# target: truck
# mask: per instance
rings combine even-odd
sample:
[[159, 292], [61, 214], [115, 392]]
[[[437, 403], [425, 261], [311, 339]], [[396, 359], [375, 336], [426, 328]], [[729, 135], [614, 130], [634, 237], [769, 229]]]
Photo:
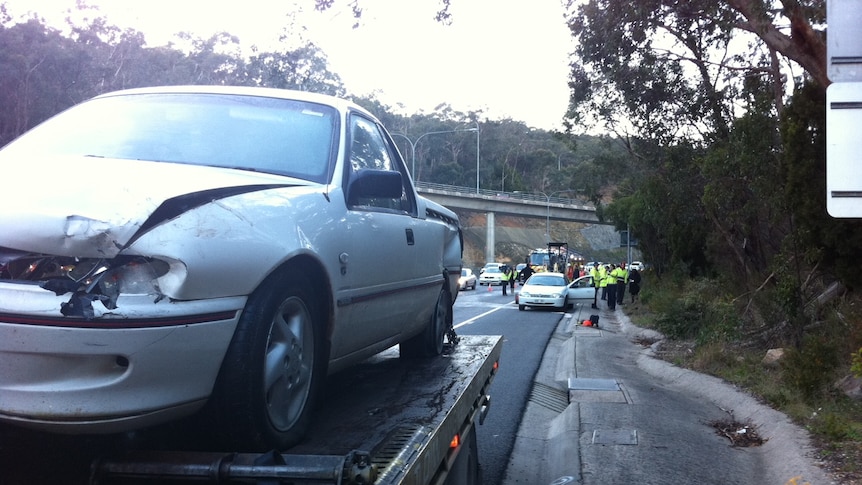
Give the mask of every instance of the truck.
[[557, 272], [565, 272], [568, 256], [568, 245], [564, 242], [549, 242], [546, 248], [538, 248], [533, 250], [528, 254], [526, 262], [532, 266], [534, 272], [552, 271]]
[[546, 248], [538, 248], [531, 251], [526, 257], [525, 262], [531, 266], [534, 272], [539, 272], [550, 271], [563, 273], [572, 278], [573, 276], [569, 270], [575, 266], [583, 266], [585, 263], [584, 257], [580, 254], [574, 251], [570, 251], [566, 242], [549, 242]]
[[490, 409], [490, 387], [499, 367], [502, 336], [459, 336], [450, 341], [450, 347], [441, 358], [403, 359], [395, 347], [332, 376], [327, 381], [322, 402], [306, 440], [289, 450], [247, 454], [239, 450], [214, 450], [186, 435], [181, 423], [150, 431], [116, 436], [66, 436], [4, 426], [0, 428], [0, 474], [5, 485], [54, 483], [99, 485], [153, 483], [208, 483], [455, 484], [480, 484], [481, 476], [476, 430]]

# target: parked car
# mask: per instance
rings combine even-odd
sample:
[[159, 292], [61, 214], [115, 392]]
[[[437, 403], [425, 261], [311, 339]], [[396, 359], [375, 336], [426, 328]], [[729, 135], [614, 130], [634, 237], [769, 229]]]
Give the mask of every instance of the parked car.
[[114, 433], [165, 422], [203, 410], [210, 430], [235, 449], [286, 449], [306, 432], [323, 380], [329, 374], [399, 343], [403, 356], [434, 356], [442, 351], [461, 272], [460, 227], [455, 213], [418, 195], [392, 139], [376, 118], [356, 104], [327, 96], [276, 89], [190, 86], [130, 90], [102, 95], [55, 116], [0, 150], [0, 166], [9, 183], [0, 194], [0, 421], [44, 430], [74, 433]]
[[523, 284], [520, 291], [516, 295], [516, 301], [519, 310], [523, 310], [528, 307], [548, 307], [561, 309], [565, 310], [568, 306], [568, 282], [564, 274], [553, 272], [543, 272], [534, 274]]
[[644, 271], [644, 265], [642, 262], [638, 261], [634, 261], [629, 265], [628, 269], [631, 270], [636, 270], [640, 272]]
[[486, 266], [480, 276], [479, 281], [480, 285], [498, 285], [502, 284], [502, 265], [497, 266]]
[[491, 268], [501, 268], [503, 265], [503, 263], [486, 263], [480, 270], [480, 276], [484, 273], [486, 269]]
[[472, 289], [475, 290], [477, 285], [477, 280], [476, 276], [471, 269], [467, 268], [462, 268], [461, 273], [459, 280], [459, 289], [462, 290]]

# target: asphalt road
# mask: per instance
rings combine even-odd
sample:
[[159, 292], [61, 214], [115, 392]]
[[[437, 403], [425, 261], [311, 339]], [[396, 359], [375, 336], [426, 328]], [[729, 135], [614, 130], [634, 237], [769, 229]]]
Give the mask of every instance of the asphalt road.
[[454, 324], [459, 335], [504, 335], [500, 369], [491, 387], [491, 409], [484, 424], [478, 427], [479, 452], [484, 484], [495, 485], [502, 482], [522, 414], [527, 402], [534, 378], [548, 342], [563, 313], [538, 309], [518, 312], [511, 292], [504, 298], [499, 287], [495, 287], [489, 292], [487, 287], [479, 287], [475, 290], [460, 291], [454, 307]]

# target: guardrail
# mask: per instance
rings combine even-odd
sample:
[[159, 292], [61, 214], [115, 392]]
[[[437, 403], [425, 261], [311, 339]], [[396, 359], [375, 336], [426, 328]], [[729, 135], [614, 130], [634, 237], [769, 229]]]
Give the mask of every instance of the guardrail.
[[474, 188], [433, 183], [413, 181], [417, 190], [423, 190], [432, 192], [436, 191], [453, 194], [465, 197], [480, 197], [492, 199], [510, 199], [537, 203], [544, 206], [554, 204], [588, 210], [595, 210], [594, 205], [577, 199], [558, 197], [547, 197], [543, 194], [522, 192], [508, 192], [479, 189], [478, 195]]

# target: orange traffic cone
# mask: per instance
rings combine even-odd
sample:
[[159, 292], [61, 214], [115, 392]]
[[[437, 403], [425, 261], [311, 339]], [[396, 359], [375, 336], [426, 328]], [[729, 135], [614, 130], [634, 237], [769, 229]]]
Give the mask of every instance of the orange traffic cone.
[[488, 286], [488, 292], [492, 292], [493, 290], [492, 286], [490, 283]]

